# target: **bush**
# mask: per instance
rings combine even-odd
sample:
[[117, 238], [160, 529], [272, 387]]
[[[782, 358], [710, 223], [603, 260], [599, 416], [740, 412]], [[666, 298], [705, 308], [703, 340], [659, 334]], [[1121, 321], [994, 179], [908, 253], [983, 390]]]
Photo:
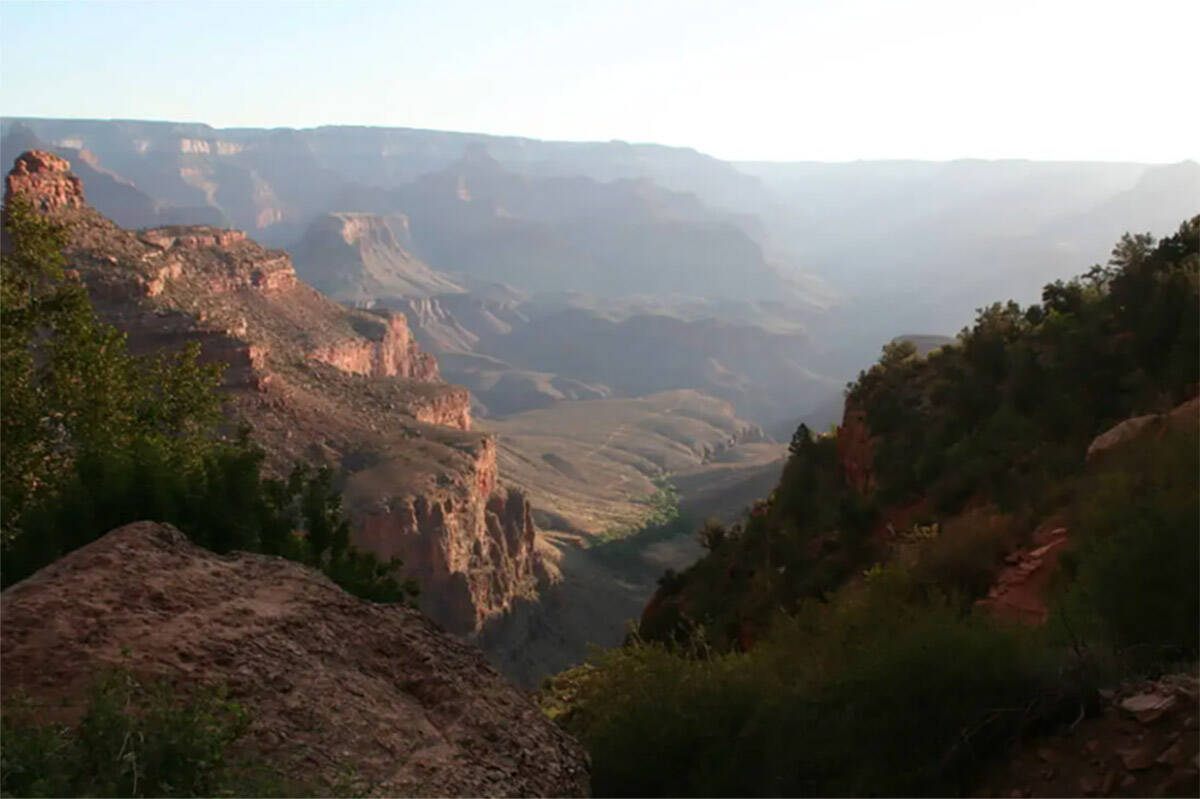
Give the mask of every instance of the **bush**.
[[994, 509], [986, 508], [966, 512], [942, 525], [936, 537], [921, 545], [918, 552], [914, 574], [916, 581], [969, 602], [984, 595], [992, 584], [1004, 555], [1012, 550], [1017, 540], [1010, 518], [998, 513]]
[[0, 772], [0, 791], [7, 796], [189, 796], [210, 795], [231, 787], [234, 777], [231, 745], [243, 734], [250, 720], [244, 708], [226, 699], [220, 690], [203, 690], [181, 697], [164, 684], [143, 686], [126, 671], [120, 670], [101, 675], [94, 683], [87, 708], [77, 726], [37, 723], [34, 705], [25, 700], [7, 708], [3, 718], [4, 747]]
[[1200, 440], [1193, 426], [1110, 453], [1101, 467], [1081, 482], [1072, 513], [1072, 550], [1064, 556], [1064, 569], [1073, 582], [1066, 588], [1059, 625], [1075, 625], [1069, 632], [1112, 650], [1127, 667], [1138, 672], [1182, 659], [1194, 659], [1200, 652], [1200, 607], [1195, 598], [1200, 579], [1200, 536], [1197, 532], [1200, 504], [1195, 478], [1200, 471]]
[[593, 789], [597, 795], [899, 795], [942, 794], [965, 788], [985, 753], [1044, 712], [1057, 678], [1052, 659], [1028, 636], [967, 615], [946, 600], [910, 603], [899, 598], [912, 593], [912, 578], [897, 567], [888, 567], [863, 585], [842, 593], [833, 604], [809, 603], [795, 617], [785, 618], [749, 653], [715, 653], [697, 645], [686, 653], [645, 642], [600, 654], [572, 674], [570, 707], [560, 719], [587, 746], [593, 761]]

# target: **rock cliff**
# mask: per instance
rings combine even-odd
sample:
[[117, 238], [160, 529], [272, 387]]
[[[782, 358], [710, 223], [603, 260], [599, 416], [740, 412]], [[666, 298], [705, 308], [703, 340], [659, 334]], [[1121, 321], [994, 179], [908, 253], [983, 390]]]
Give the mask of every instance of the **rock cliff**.
[[[529, 503], [520, 491], [497, 492], [496, 446], [490, 437], [473, 454], [468, 473], [442, 479], [459, 480], [462, 492], [432, 501], [423, 494], [396, 497], [385, 501], [371, 501], [376, 493], [369, 480], [352, 479], [347, 488], [347, 502], [360, 521], [354, 542], [386, 558], [398, 556], [413, 567], [406, 572], [416, 578], [429, 597], [423, 608], [457, 634], [478, 633], [491, 618], [511, 610], [519, 599], [532, 600], [551, 578], [536, 548], [536, 534]], [[480, 496], [490, 497], [484, 505], [473, 499]]]
[[363, 375], [393, 377], [397, 376], [432, 382], [440, 380], [437, 362], [432, 355], [422, 352], [410, 333], [405, 316], [395, 312], [386, 312], [380, 316], [376, 325], [369, 324], [371, 318], [365, 315], [356, 327], [361, 337], [316, 349], [309, 353], [311, 357], [347, 372]]
[[411, 244], [407, 217], [401, 214], [380, 215], [364, 213], [328, 213], [314, 219], [294, 248], [295, 261], [302, 277], [327, 294], [341, 301], [361, 306], [367, 306], [414, 297], [427, 297], [463, 291], [462, 287], [449, 277], [430, 268], [407, 249]]
[[351, 770], [356, 789], [387, 796], [584, 796], [588, 790], [587, 759], [582, 749], [487, 664], [479, 651], [440, 631], [419, 612], [395, 605], [377, 605], [350, 596], [318, 572], [286, 559], [242, 553], [221, 556], [196, 546], [170, 526], [141, 521], [118, 529], [6, 590], [0, 599], [4, 622], [0, 637], [6, 698], [19, 691], [62, 716], [78, 717], [90, 680], [101, 668], [121, 666], [144, 679], [163, 679], [183, 690], [195, 685], [220, 683], [252, 714], [248, 730], [236, 745], [291, 777], [331, 786]]
[[297, 279], [288, 253], [261, 246], [238, 231], [209, 227], [166, 227], [133, 232], [121, 229], [83, 203], [82, 189], [62, 158], [23, 154], [7, 185], [68, 226], [67, 259], [88, 287], [99, 317], [126, 332], [134, 352], [172, 350], [199, 341], [204, 360], [226, 363], [225, 384], [231, 421], [249, 423], [268, 456], [267, 468], [285, 474], [297, 458], [335, 466], [354, 495], [348, 506], [362, 544], [384, 555], [403, 553], [406, 571], [422, 577], [424, 603], [435, 620], [457, 631], [471, 634], [517, 599], [533, 597], [546, 577], [525, 496], [501, 488], [496, 474], [494, 438], [471, 431], [470, 400], [467, 390], [441, 382], [436, 360], [415, 343], [403, 314], [357, 310], [338, 304]]

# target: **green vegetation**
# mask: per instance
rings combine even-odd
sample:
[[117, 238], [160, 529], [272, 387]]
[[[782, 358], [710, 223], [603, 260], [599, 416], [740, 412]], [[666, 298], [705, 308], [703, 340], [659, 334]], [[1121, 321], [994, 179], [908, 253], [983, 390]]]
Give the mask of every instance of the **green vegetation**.
[[250, 720], [246, 709], [226, 699], [220, 690], [202, 690], [183, 698], [165, 684], [142, 685], [123, 669], [101, 675], [93, 685], [87, 706], [76, 726], [38, 722], [45, 713], [28, 701], [14, 700], [3, 715], [3, 754], [0, 758], [0, 793], [6, 796], [192, 796], [217, 794], [252, 787], [238, 782], [229, 746], [243, 734]]
[[[991, 306], [952, 344], [920, 358], [909, 343], [888, 344], [880, 361], [849, 388], [848, 401], [864, 413], [873, 441], [874, 490], [865, 496], [845, 484], [837, 439], [798, 429], [778, 488], [736, 525], [708, 524], [698, 533], [708, 553], [685, 573], [664, 575], [635, 641], [546, 682], [544, 707], [587, 745], [593, 760], [593, 790], [600, 795], [918, 795], [968, 792], [981, 765], [1023, 733], [1074, 719], [1094, 705], [1096, 688], [1134, 674], [1159, 672], [1200, 656], [1198, 492], [1200, 437], [1195, 419], [1163, 426], [1156, 435], [1114, 451], [1086, 470], [1083, 454], [1094, 436], [1128, 416], [1170, 409], [1195, 392], [1200, 367], [1200, 217], [1157, 245], [1148, 236], [1124, 237], [1110, 262], [1076, 281], [1047, 285], [1042, 303], [1025, 310], [1013, 304]], [[975, 610], [1007, 554], [1051, 513], [1065, 515], [1071, 539], [1050, 604], [1051, 622], [1039, 630], [1009, 627]]]
[[652, 480], [656, 490], [636, 502], [649, 508], [638, 527], [612, 528], [604, 531], [600, 536], [602, 546], [636, 538], [643, 545], [651, 540], [660, 540], [676, 529], [680, 520], [679, 493], [668, 477], [660, 476]]
[[865, 410], [869, 428], [879, 438], [874, 460], [881, 504], [930, 496], [941, 510], [953, 510], [978, 493], [1009, 507], [1041, 497], [1046, 489], [1080, 470], [1082, 452], [1096, 434], [1133, 414], [1168, 410], [1184, 399], [1200, 379], [1200, 307], [1196, 302], [1200, 277], [1200, 220], [1198, 216], [1156, 245], [1149, 235], [1124, 236], [1107, 266], [1095, 266], [1080, 279], [1046, 285], [1042, 303], [1023, 309], [1012, 301], [980, 310], [974, 327], [962, 332], [956, 345], [942, 347], [922, 359], [908, 342], [888, 344], [880, 361], [851, 386], [847, 400]]
[[1071, 502], [1071, 528], [1075, 546], [1064, 555], [1058, 629], [1067, 641], [1085, 640], [1098, 655], [1116, 655], [1118, 668], [1126, 672], [1158, 671], [1195, 658], [1200, 651], [1200, 607], [1195, 598], [1200, 579], [1200, 545], [1197, 477], [1200, 473], [1200, 452], [1194, 418], [1186, 433], [1159, 437], [1114, 453], [1081, 480]]
[[252, 721], [253, 712], [228, 698], [222, 686], [204, 686], [185, 692], [163, 681], [143, 683], [125, 668], [104, 671], [94, 679], [82, 709], [41, 707], [22, 694], [7, 699], [2, 719], [3, 750], [0, 754], [0, 796], [113, 796], [124, 797], [189, 796], [285, 796], [354, 795], [349, 779], [331, 787], [309, 784], [282, 773], [237, 746]]
[[351, 546], [332, 472], [299, 465], [287, 480], [270, 480], [261, 473], [263, 455], [243, 433], [233, 440], [221, 436], [220, 367], [201, 364], [195, 344], [178, 353], [139, 357], [129, 354], [123, 333], [96, 320], [84, 286], [66, 272], [62, 251], [65, 231], [16, 197], [3, 210], [4, 256], [0, 282], [0, 398], [4, 411], [0, 423], [0, 549], [0, 584], [7, 586], [122, 524], [145, 519], [173, 523], [199, 544], [221, 552], [237, 549], [286, 556], [321, 569], [350, 592], [377, 601], [405, 601], [415, 596], [415, 585], [394, 577], [398, 561], [385, 564]]
[[588, 665], [556, 677], [548, 687], [547, 703], [559, 705], [559, 720], [588, 747], [593, 763], [593, 791], [598, 795], [937, 795], [963, 791], [986, 747], [1059, 713], [1078, 711], [1081, 689], [1065, 697], [1052, 658], [1026, 633], [998, 628], [964, 612], [961, 606], [944, 598], [905, 599], [916, 590], [904, 570], [888, 569], [829, 604], [807, 602], [793, 615], [780, 617], [770, 634], [749, 652], [720, 652], [710, 648], [700, 632], [683, 648], [643, 642], [598, 654]]

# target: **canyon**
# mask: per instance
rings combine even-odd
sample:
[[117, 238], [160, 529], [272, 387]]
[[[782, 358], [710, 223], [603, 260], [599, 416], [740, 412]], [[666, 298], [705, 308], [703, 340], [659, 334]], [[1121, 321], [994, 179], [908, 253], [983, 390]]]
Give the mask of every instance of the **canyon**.
[[[590, 644], [618, 644], [628, 618], [636, 618], [663, 568], [682, 568], [698, 551], [686, 532], [656, 544], [618, 568], [589, 549], [640, 529], [660, 480], [677, 478], [687, 489], [681, 508], [688, 518], [735, 513], [777, 476], [784, 450], [728, 403], [691, 389], [621, 399], [613, 390], [547, 374], [547, 385], [572, 401], [517, 402], [508, 416], [474, 419], [473, 408], [488, 409], [465, 389], [444, 382], [437, 358], [419, 342], [424, 338], [454, 359], [436, 325], [447, 326], [443, 300], [475, 329], [464, 340], [474, 345], [522, 323], [524, 316], [497, 291], [483, 296], [465, 292], [405, 300], [408, 314], [382, 304], [360, 309], [333, 302], [302, 281], [286, 252], [262, 246], [241, 231], [210, 226], [164, 226], [127, 232], [91, 209], [67, 161], [34, 151], [10, 180], [10, 192], [28, 197], [69, 229], [68, 262], [87, 286], [100, 317], [126, 333], [133, 353], [175, 351], [192, 341], [201, 345], [201, 361], [223, 363], [230, 427], [249, 422], [274, 474], [284, 474], [299, 459], [336, 469], [355, 544], [385, 559], [398, 556], [421, 587], [421, 608], [449, 631], [477, 641], [509, 677], [530, 688], [548, 673], [582, 660]], [[403, 225], [362, 216], [336, 219], [332, 230], [347, 246], [382, 240], [390, 256], [401, 246]], [[416, 258], [387, 262], [412, 267]]]
[[355, 541], [384, 555], [402, 554], [409, 573], [420, 575], [427, 588], [427, 613], [450, 630], [470, 636], [519, 598], [531, 598], [553, 578], [543, 561], [526, 498], [498, 482], [495, 439], [472, 430], [468, 392], [440, 381], [435, 359], [415, 344], [402, 313], [354, 310], [335, 303], [297, 279], [288, 254], [262, 247], [240, 231], [206, 227], [165, 227], [132, 232], [120, 228], [89, 207], [67, 161], [33, 151], [23, 156], [8, 181], [9, 195], [25, 196], [68, 229], [67, 261], [87, 286], [99, 316], [127, 334], [133, 352], [172, 351], [189, 342], [199, 342], [202, 360], [229, 364], [224, 383], [231, 425], [248, 421], [271, 469], [282, 475], [300, 458], [338, 468], [347, 484], [347, 510], [355, 526]]

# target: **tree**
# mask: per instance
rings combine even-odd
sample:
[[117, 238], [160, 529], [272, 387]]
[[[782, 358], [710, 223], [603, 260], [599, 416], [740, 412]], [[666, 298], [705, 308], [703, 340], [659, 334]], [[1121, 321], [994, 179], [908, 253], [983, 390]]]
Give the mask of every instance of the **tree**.
[[0, 271], [0, 348], [3, 365], [0, 430], [3, 441], [3, 507], [0, 518], [4, 541], [19, 534], [22, 514], [31, 503], [48, 499], [80, 463], [102, 459], [112, 453], [142, 451], [151, 446], [177, 466], [193, 465], [215, 441], [221, 403], [217, 390], [222, 366], [199, 364], [199, 345], [154, 357], [130, 356], [123, 333], [96, 320], [84, 286], [64, 269], [65, 228], [34, 211], [26, 199], [12, 197], [3, 212], [3, 267]]
[[147, 518], [174, 524], [198, 544], [220, 552], [237, 549], [283, 555], [321, 569], [350, 592], [377, 601], [404, 601], [417, 595], [414, 583], [397, 578], [398, 560], [381, 563], [374, 556], [352, 549], [333, 470], [298, 465], [286, 482], [263, 476], [264, 453], [252, 444], [246, 428], [232, 441], [219, 435], [223, 404], [219, 389], [222, 364], [201, 364], [199, 344], [151, 356], [130, 355], [123, 333], [97, 320], [82, 282], [64, 267], [65, 228], [37, 212], [21, 197], [13, 197], [3, 210], [3, 262], [0, 268], [0, 441], [0, 584], [6, 586], [122, 524]]

